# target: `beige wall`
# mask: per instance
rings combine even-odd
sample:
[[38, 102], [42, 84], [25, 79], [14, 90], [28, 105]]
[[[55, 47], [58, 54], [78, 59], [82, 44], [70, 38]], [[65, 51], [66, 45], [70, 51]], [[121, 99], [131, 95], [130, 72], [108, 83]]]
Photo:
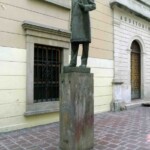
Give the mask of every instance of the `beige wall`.
[[0, 132], [4, 131], [11, 130], [28, 127], [36, 125], [50, 123], [58, 120], [58, 114], [56, 113], [27, 117], [23, 117], [26, 110], [26, 41], [25, 32], [22, 27], [22, 24], [25, 20], [34, 22], [39, 23], [61, 29], [69, 30], [69, 20], [70, 16], [69, 14], [69, 10], [61, 7], [56, 6], [41, 0], [30, 0], [32, 1], [26, 0], [0, 0], [0, 33], [1, 37], [0, 44], [0, 67], [1, 65], [0, 74]]
[[[0, 74], [0, 132], [18, 129], [42, 124], [46, 124], [51, 122], [58, 121], [58, 113], [53, 113], [44, 115], [40, 115], [28, 117], [23, 117], [26, 109], [26, 41], [25, 32], [22, 27], [22, 23], [26, 20], [62, 29], [69, 30], [70, 26], [70, 18], [69, 9], [66, 9], [41, 0], [0, 0], [0, 36], [1, 34], [0, 43], [0, 67], [1, 65]], [[95, 77], [94, 79], [95, 83], [95, 112], [99, 112], [106, 111], [110, 110], [110, 103], [112, 99], [112, 84], [111, 84], [113, 76], [113, 37], [112, 14], [111, 9], [109, 6], [109, 0], [96, 0], [97, 10], [91, 13], [92, 41], [90, 51], [90, 56], [88, 65], [91, 67]]]
[[112, 100], [112, 90], [113, 70], [113, 20], [112, 11], [109, 5], [109, 0], [96, 0], [97, 9], [91, 13], [91, 18], [92, 36], [92, 40], [90, 52], [89, 66], [92, 67], [92, 71], [94, 74], [94, 93], [95, 109], [95, 113], [106, 111], [110, 111], [110, 104]]
[[58, 28], [62, 28], [68, 30], [69, 28], [69, 10], [61, 7], [57, 7], [56, 5], [53, 5], [42, 0], [30, 0], [32, 1], [26, 0], [0, 0], [1, 7], [0, 8], [0, 21], [4, 23], [0, 23], [0, 32], [1, 36], [0, 45], [10, 47], [21, 48], [25, 49], [26, 48], [25, 41], [25, 35], [22, 26], [21, 26], [24, 20], [32, 21], [36, 23], [40, 23], [46, 25], [52, 26]]

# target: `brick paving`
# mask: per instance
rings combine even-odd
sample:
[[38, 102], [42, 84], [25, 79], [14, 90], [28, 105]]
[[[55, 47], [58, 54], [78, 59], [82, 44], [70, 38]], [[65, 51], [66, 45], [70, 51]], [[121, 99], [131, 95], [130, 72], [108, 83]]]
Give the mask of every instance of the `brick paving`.
[[[95, 138], [94, 136], [95, 143], [94, 150], [150, 150], [150, 107], [139, 107], [137, 108], [121, 112], [115, 112], [117, 113], [112, 112], [104, 113], [95, 115]], [[58, 150], [59, 148], [59, 123], [55, 123], [47, 125], [32, 128], [20, 130], [12, 132], [6, 133], [1, 133], [0, 136], [0, 150]]]

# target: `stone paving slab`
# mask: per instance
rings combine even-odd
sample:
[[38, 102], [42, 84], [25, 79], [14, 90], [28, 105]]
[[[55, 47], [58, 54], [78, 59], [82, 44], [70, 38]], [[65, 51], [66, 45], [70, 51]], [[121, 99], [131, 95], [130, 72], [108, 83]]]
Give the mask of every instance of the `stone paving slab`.
[[[99, 114], [95, 115], [95, 127], [94, 131], [95, 137], [94, 136], [95, 144], [94, 149], [92, 150], [150, 150], [150, 107], [139, 107], [131, 110], [129, 110], [121, 112], [111, 112]], [[1, 133], [0, 136], [0, 150], [58, 150], [59, 148], [59, 123], [55, 123], [47, 125], [32, 128], [20, 130], [12, 132], [6, 133]]]

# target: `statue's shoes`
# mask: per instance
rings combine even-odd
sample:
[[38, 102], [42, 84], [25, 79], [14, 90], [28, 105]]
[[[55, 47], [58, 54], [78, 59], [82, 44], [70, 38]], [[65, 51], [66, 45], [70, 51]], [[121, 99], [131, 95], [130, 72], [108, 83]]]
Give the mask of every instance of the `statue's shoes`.
[[74, 64], [70, 64], [66, 67], [76, 67], [76, 65]]
[[82, 68], [86, 68], [86, 65], [82, 64], [78, 67]]

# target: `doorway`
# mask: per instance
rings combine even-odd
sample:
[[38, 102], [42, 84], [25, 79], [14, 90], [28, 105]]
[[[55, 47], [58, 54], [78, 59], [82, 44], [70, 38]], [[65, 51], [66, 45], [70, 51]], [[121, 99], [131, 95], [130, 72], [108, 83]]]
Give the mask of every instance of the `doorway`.
[[136, 99], [140, 99], [141, 97], [141, 51], [140, 46], [137, 41], [133, 41], [131, 47], [132, 51], [131, 52], [131, 98], [132, 100]]

